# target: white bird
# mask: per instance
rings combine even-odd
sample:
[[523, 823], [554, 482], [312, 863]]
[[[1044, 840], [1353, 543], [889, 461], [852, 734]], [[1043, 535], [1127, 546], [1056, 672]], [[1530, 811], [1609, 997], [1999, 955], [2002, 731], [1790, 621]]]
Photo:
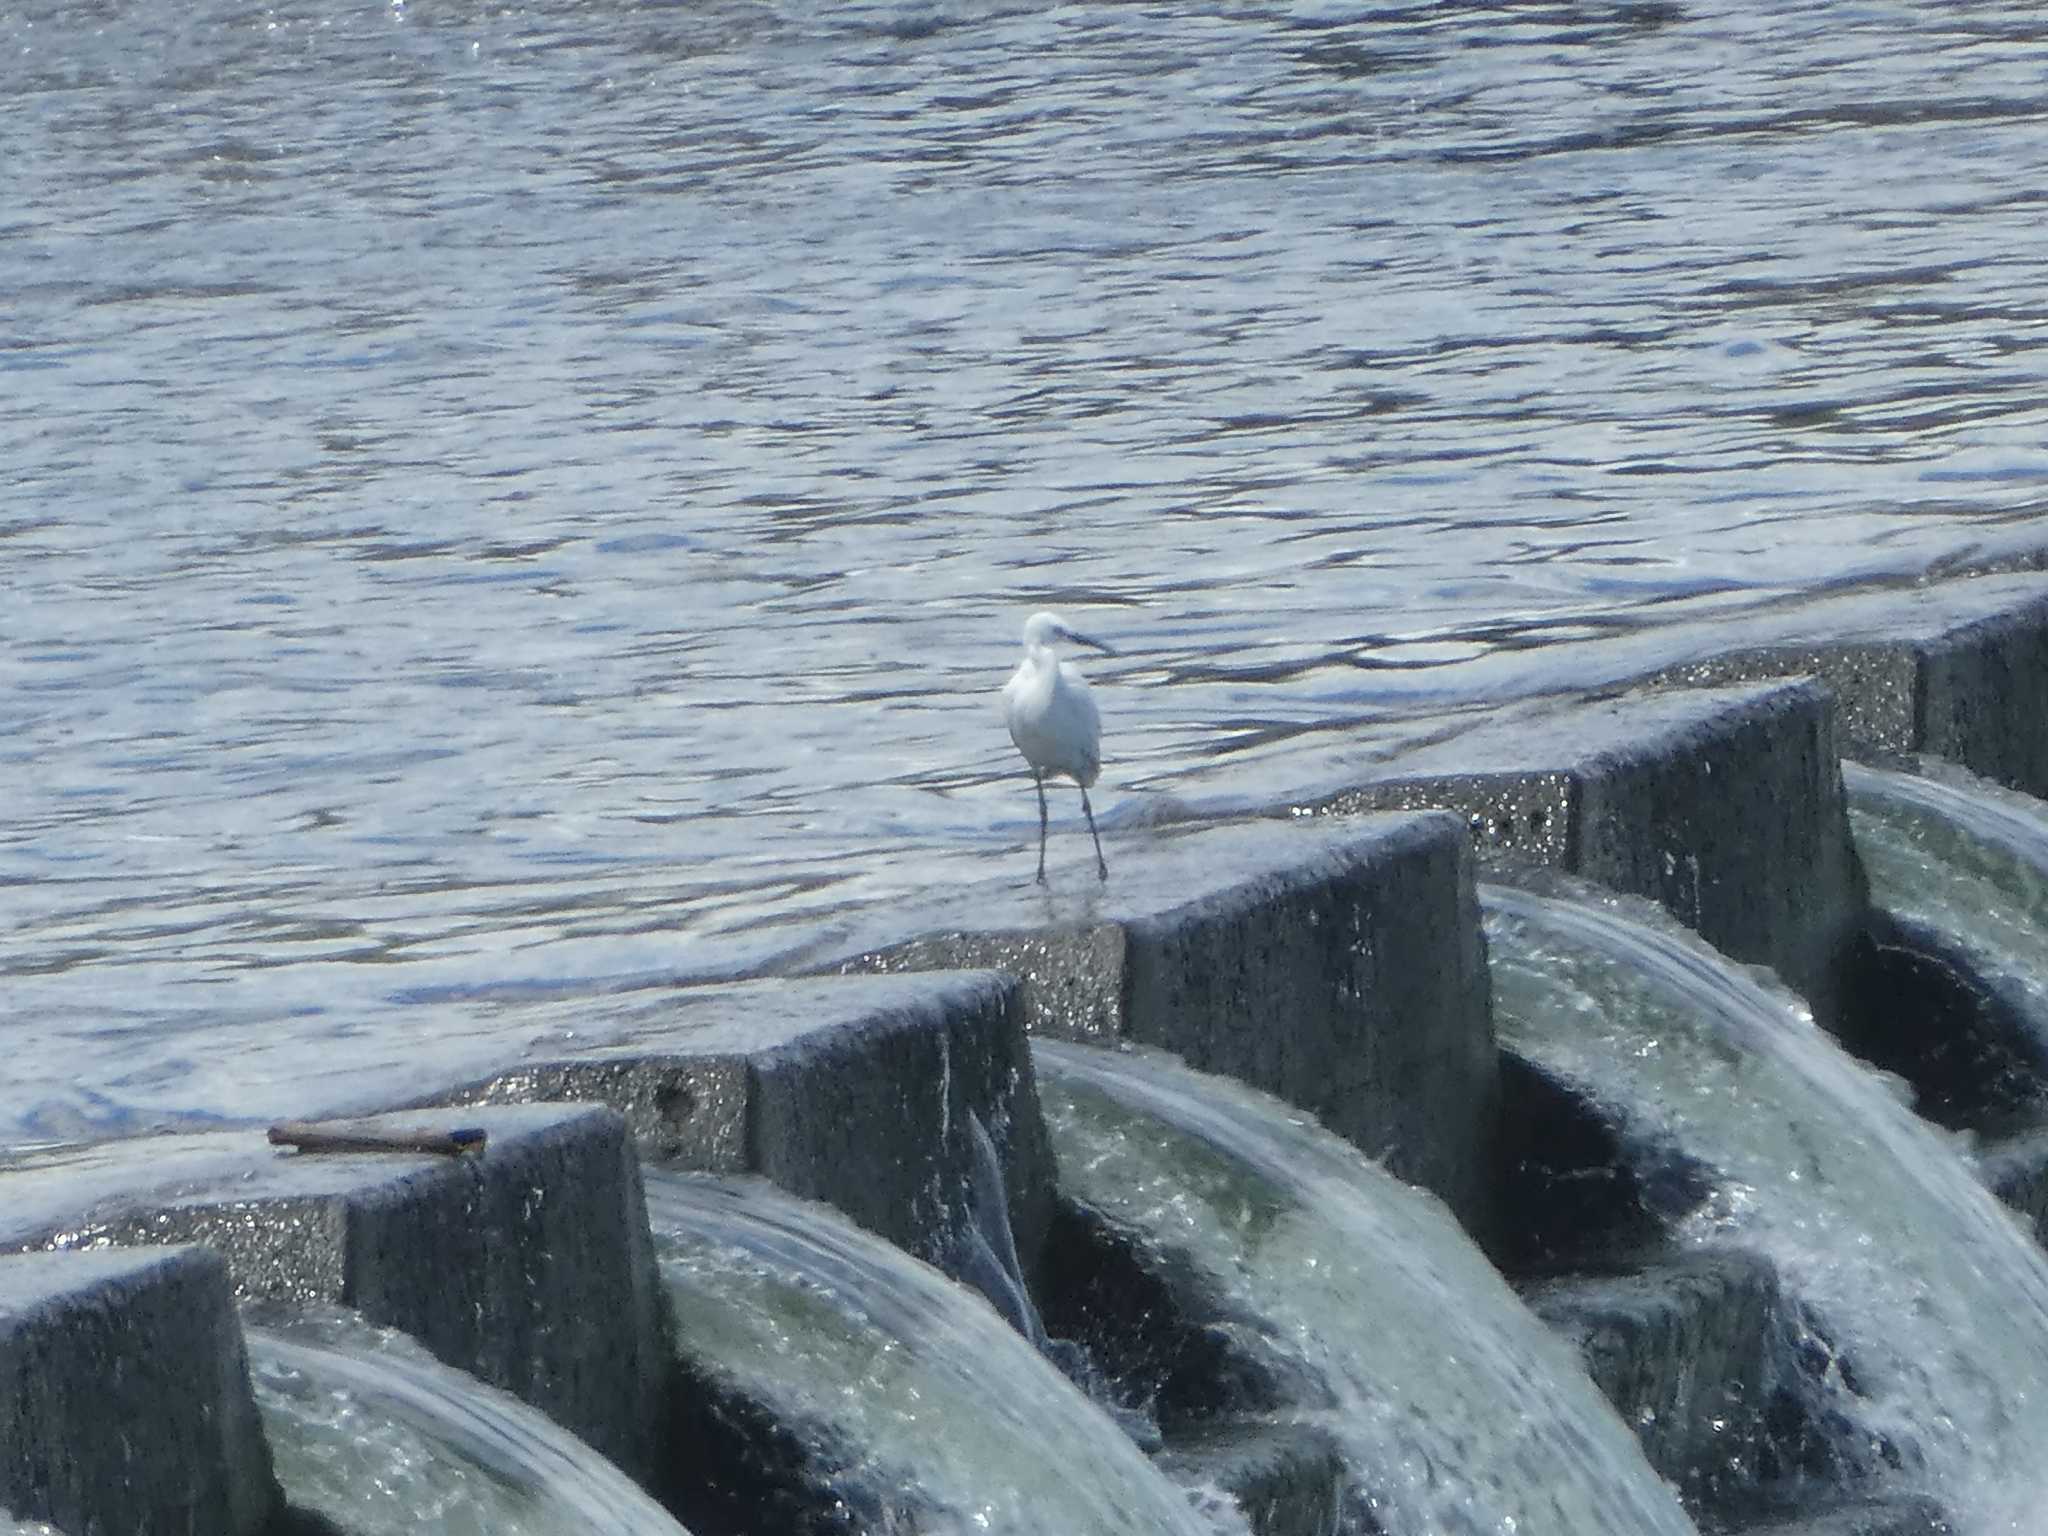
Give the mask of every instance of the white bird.
[[1005, 716], [1011, 738], [1033, 771], [1041, 816], [1037, 883], [1045, 883], [1045, 853], [1048, 817], [1044, 785], [1047, 774], [1067, 773], [1077, 782], [1097, 856], [1099, 878], [1106, 880], [1107, 870], [1087, 793], [1100, 772], [1100, 721], [1084, 677], [1056, 656], [1051, 642], [1063, 639], [1114, 655], [1112, 648], [1074, 631], [1054, 613], [1038, 612], [1026, 622], [1023, 632], [1024, 656], [1002, 692]]

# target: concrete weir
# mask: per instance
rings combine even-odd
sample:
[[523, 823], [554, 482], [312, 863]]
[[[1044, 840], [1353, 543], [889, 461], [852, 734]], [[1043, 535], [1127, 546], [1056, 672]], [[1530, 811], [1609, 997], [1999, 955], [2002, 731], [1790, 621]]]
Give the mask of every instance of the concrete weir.
[[[411, 1334], [442, 1360], [531, 1402], [630, 1470], [647, 1470], [658, 1441], [667, 1343], [638, 1167], [620, 1117], [600, 1107], [547, 1105], [466, 1110], [460, 1124], [486, 1133], [481, 1150], [456, 1156], [411, 1152], [282, 1153], [256, 1131], [142, 1138], [50, 1154], [0, 1173], [0, 1248], [98, 1250], [33, 1259], [38, 1264], [134, 1262], [130, 1244], [201, 1244], [210, 1272], [224, 1275], [212, 1354], [238, 1336], [225, 1306], [229, 1281], [237, 1299], [337, 1303]], [[449, 1128], [448, 1112], [412, 1112], [350, 1123], [354, 1128], [395, 1132]]]
[[1777, 681], [1732, 688], [1642, 690], [1480, 728], [1357, 782], [1311, 790], [1288, 800], [1289, 810], [1329, 815], [1436, 806], [1462, 814], [1482, 855], [1546, 864], [1655, 901], [1733, 957], [1772, 966], [1823, 1008], [1833, 1003], [1845, 955], [1862, 926], [1865, 894], [1850, 842], [1830, 695], [1811, 681]]
[[[533, 1402], [640, 1477], [658, 1479], [671, 1351], [642, 1199], [639, 1161], [767, 1177], [950, 1269], [964, 1234], [990, 1237], [989, 1145], [1024, 1270], [1066, 1211], [1039, 1109], [1027, 1034], [1155, 1045], [1289, 1099], [1443, 1198], [1482, 1235], [1515, 1198], [1499, 1154], [1524, 1120], [1502, 1097], [1550, 1091], [1496, 1043], [1474, 881], [1488, 860], [1545, 865], [1651, 899], [1736, 958], [1773, 966], [1828, 1016], [1870, 917], [1844, 810], [1839, 757], [1932, 752], [2034, 794], [2048, 793], [2048, 576], [2018, 573], [1838, 597], [1698, 634], [1713, 655], [1617, 648], [1597, 664], [1599, 695], [1518, 703], [1397, 760], [1334, 764], [1233, 819], [1130, 829], [1110, 839], [1111, 878], [1036, 888], [1015, 875], [892, 910], [832, 947], [827, 974], [534, 1001], [468, 1014], [437, 1076], [350, 1080], [334, 1105], [391, 1130], [478, 1127], [486, 1144], [474, 1152], [280, 1152], [253, 1129], [178, 1135], [20, 1155], [0, 1170], [0, 1524], [47, 1521], [61, 1531], [263, 1531], [279, 1500], [251, 1400], [235, 1300], [335, 1301], [414, 1335], [442, 1359]], [[1785, 1381], [1773, 1276], [1725, 1257], [1589, 1282], [1566, 1262], [1530, 1292], [1626, 1410], [1655, 1419], [1646, 1452], [1682, 1486], [1705, 1477], [1727, 1401]], [[1336, 1473], [1323, 1447], [1258, 1441], [1231, 1448], [1265, 1531], [1320, 1528]], [[2038, 1219], [2037, 1161], [2015, 1155], [1992, 1171]]]
[[1761, 644], [1735, 646], [1662, 671], [1660, 680], [1698, 686], [1801, 674], [1821, 680], [1836, 697], [1845, 750], [1851, 755], [1884, 756], [1923, 753], [1948, 759], [2011, 787], [2048, 797], [2048, 711], [2039, 708], [2042, 680], [2048, 677], [2048, 575], [2025, 573], [1968, 577], [1906, 590], [1848, 594], [1798, 609], [1789, 621], [1767, 626], [1769, 638]]
[[1160, 832], [1123, 861], [1106, 889], [1056, 897], [1009, 881], [977, 894], [975, 929], [939, 926], [909, 941], [873, 948], [843, 963], [848, 971], [989, 967], [1018, 975], [1026, 1017], [1033, 1032], [1098, 1044], [1129, 1040], [1169, 1049], [1203, 1070], [1234, 1075], [1313, 1111], [1330, 1127], [1438, 1194], [1475, 1227], [1486, 1224], [1486, 1174], [1498, 1109], [1497, 1066], [1469, 849], [1461, 827], [1448, 817], [1379, 817], [1357, 826], [1287, 826], [1266, 822]]
[[200, 1247], [0, 1256], [0, 1509], [72, 1532], [251, 1533], [263, 1530], [280, 1502], [267, 1446], [261, 1434], [226, 1269], [219, 1257]]
[[605, 1102], [624, 1115], [644, 1160], [694, 1171], [761, 1174], [793, 1193], [830, 1204], [867, 1228], [945, 1269], [962, 1230], [978, 1221], [971, 1194], [977, 1175], [970, 1125], [979, 1122], [996, 1147], [1010, 1223], [1020, 1253], [1034, 1255], [1050, 1214], [1052, 1168], [1020, 1015], [1017, 981], [994, 973], [833, 980], [783, 979], [637, 992], [565, 1004], [559, 1022], [576, 1027], [573, 1045], [545, 1027], [555, 1015], [524, 1015], [525, 1035], [541, 1027], [541, 1041], [507, 1041], [504, 1069], [432, 1090], [427, 1101], [451, 1105], [564, 1100]]

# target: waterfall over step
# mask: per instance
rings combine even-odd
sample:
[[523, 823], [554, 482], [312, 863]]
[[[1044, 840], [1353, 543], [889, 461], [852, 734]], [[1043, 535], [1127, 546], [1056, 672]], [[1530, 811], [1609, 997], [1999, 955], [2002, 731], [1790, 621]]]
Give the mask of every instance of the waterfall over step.
[[1671, 1236], [1683, 1249], [1754, 1251], [1769, 1263], [1786, 1298], [1812, 1322], [1804, 1346], [1825, 1358], [1814, 1380], [1842, 1433], [1865, 1438], [1865, 1469], [1885, 1486], [1928, 1492], [1975, 1531], [2019, 1529], [2008, 1522], [2048, 1496], [2048, 1260], [1975, 1176], [1957, 1139], [1909, 1112], [1899, 1082], [1865, 1067], [1820, 1030], [1796, 998], [1633, 902], [1563, 899], [1492, 887], [1484, 892], [1497, 1017], [1504, 1044], [1537, 1062], [1613, 1115], [1625, 1140], [1688, 1160], [1699, 1173], [1697, 1204], [1672, 1216]]
[[1338, 1447], [1348, 1485], [1340, 1529], [1458, 1533], [1554, 1533], [1558, 1536], [1689, 1536], [1694, 1526], [1567, 1346], [1532, 1315], [1436, 1198], [1399, 1181], [1301, 1111], [1230, 1079], [1196, 1073], [1164, 1054], [1038, 1042], [1033, 1053], [1066, 1193], [1200, 1275], [1255, 1352], [1297, 1383], [1279, 1419], [1320, 1432]]
[[712, 1536], [723, 1527], [789, 1531], [1059, 1532], [1064, 1536], [1209, 1536], [1245, 1528], [1227, 1507], [1204, 1517], [1116, 1423], [977, 1293], [824, 1208], [755, 1181], [650, 1171], [646, 1179], [650, 1219], [691, 1389], [702, 1405], [678, 1440], [703, 1442], [715, 1454], [690, 1473], [704, 1507], [684, 1510], [698, 1536]]
[[1922, 948], [1942, 954], [1968, 971], [1974, 984], [1991, 986], [2025, 1022], [2037, 1048], [2048, 1045], [2048, 805], [1933, 761], [1922, 774], [1843, 765], [1856, 846], [1870, 877], [1872, 900]]
[[408, 1536], [428, 1530], [468, 1536], [690, 1536], [649, 1494], [576, 1436], [525, 1404], [433, 1359], [407, 1336], [338, 1311], [247, 1330], [252, 1379], [285, 1494], [295, 1510], [346, 1536]]

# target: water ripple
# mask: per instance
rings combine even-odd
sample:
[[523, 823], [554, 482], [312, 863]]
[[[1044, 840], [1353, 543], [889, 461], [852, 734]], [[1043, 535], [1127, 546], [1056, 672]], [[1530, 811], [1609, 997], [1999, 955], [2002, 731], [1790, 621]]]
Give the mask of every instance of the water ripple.
[[635, 937], [665, 946], [624, 969], [719, 973], [781, 951], [855, 906], [980, 870], [1036, 834], [990, 695], [1031, 607], [1082, 609], [1123, 654], [1093, 669], [1109, 732], [1104, 804], [1277, 774], [1306, 737], [1401, 741], [1447, 710], [1579, 680], [1585, 646], [1669, 634], [1810, 594], [2026, 545], [2044, 480], [2040, 21], [1958, 4], [1759, 9], [1745, 0], [1589, 5], [1019, 5], [1008, 0], [374, 5], [212, 0], [163, 12], [35, 0], [0, 17], [12, 194], [0, 221], [0, 531], [10, 642], [0, 653], [0, 749], [16, 787], [0, 837], [0, 915], [37, 1116], [95, 1124], [179, 1108], [176, 1071], [116, 1094], [91, 1019], [152, 1018], [168, 1043], [220, 1019], [273, 1017], [320, 1049], [305, 1007], [414, 1030], [434, 988], [598, 973]]

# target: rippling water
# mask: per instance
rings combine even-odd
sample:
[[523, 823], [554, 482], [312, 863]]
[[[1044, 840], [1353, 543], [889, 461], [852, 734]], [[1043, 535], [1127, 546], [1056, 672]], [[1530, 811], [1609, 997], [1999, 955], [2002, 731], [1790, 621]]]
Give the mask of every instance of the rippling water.
[[211, 1030], [228, 1022], [304, 1033], [433, 1025], [393, 1001], [442, 984], [729, 967], [771, 954], [835, 911], [1028, 858], [1035, 806], [991, 703], [1027, 611], [1055, 602], [1124, 652], [1092, 667], [1107, 724], [1110, 825], [1169, 787], [1284, 775], [1291, 743], [1334, 726], [1397, 742], [1413, 718], [1572, 678], [1574, 645], [2033, 544], [2048, 475], [2042, 371], [2048, 27], [2018, 5], [1701, 3], [1436, 5], [877, 2], [132, 4], [27, 0], [0, 11], [0, 584], [0, 760], [0, 954], [16, 1083], [0, 1125], [32, 1140], [241, 1108], [195, 1086]]

